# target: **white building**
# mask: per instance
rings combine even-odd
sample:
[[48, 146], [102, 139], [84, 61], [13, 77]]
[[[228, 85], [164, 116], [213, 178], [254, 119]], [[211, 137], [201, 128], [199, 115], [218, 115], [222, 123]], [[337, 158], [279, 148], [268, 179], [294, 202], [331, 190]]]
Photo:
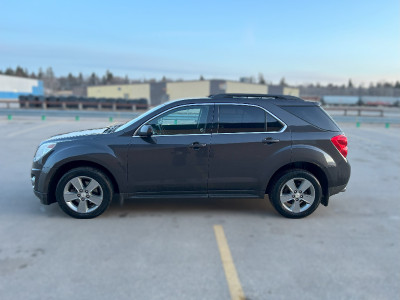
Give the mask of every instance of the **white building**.
[[20, 95], [26, 95], [30, 94], [37, 95], [44, 95], [43, 82], [40, 80], [33, 79], [13, 76], [4, 75], [0, 74], [0, 100], [13, 100], [17, 101]]

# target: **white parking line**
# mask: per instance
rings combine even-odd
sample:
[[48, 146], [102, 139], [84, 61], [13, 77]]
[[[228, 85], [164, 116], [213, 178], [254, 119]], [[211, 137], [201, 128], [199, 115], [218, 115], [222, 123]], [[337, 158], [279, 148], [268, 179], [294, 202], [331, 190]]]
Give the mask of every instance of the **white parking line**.
[[46, 122], [46, 123], [37, 126], [31, 127], [25, 128], [25, 129], [9, 133], [9, 134], [4, 137], [8, 138], [18, 136], [18, 135], [26, 133], [32, 131], [38, 130], [38, 129], [46, 127], [51, 126], [56, 123], [65, 123], [62, 121], [55, 121], [57, 122], [52, 122], [51, 124]]
[[389, 138], [396, 138], [400, 137], [400, 130], [397, 128], [383, 128], [383, 125], [382, 128], [370, 127], [365, 127], [361, 129], [368, 132], [379, 134], [377, 135], [382, 135]]

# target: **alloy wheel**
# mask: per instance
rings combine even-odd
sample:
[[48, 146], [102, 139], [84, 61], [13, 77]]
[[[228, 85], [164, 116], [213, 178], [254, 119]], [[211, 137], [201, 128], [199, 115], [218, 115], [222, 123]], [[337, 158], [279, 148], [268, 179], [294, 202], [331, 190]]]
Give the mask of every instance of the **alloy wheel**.
[[285, 183], [282, 187], [280, 191], [280, 200], [283, 207], [286, 210], [293, 213], [300, 213], [305, 211], [311, 207], [314, 202], [315, 198], [315, 189], [312, 183], [308, 180], [304, 178], [292, 178]]
[[99, 183], [94, 179], [90, 177], [84, 176], [77, 176], [68, 181], [64, 188], [63, 194], [63, 198], [68, 207], [74, 211], [80, 213], [89, 213], [97, 209], [101, 204], [103, 200], [103, 191]]

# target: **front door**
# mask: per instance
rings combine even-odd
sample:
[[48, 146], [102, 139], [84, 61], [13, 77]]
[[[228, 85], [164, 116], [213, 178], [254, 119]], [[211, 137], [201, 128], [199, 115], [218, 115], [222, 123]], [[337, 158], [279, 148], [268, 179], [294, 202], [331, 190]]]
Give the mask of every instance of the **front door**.
[[185, 105], [169, 110], [144, 123], [152, 126], [154, 134], [148, 138], [133, 136], [133, 143], [129, 151], [128, 166], [128, 179], [130, 186], [130, 191], [137, 196], [162, 196], [175, 195], [206, 197], [207, 193], [208, 168], [209, 150], [211, 138], [211, 128], [214, 105]]
[[213, 133], [212, 137], [210, 153], [209, 185], [209, 193], [211, 197], [227, 196], [238, 197], [263, 197], [265, 190], [267, 173], [275, 168], [277, 162], [285, 155], [284, 159], [290, 162], [290, 151], [283, 152], [284, 148], [291, 148], [291, 133], [285, 130], [286, 126], [265, 110], [257, 106], [241, 104], [216, 104], [216, 113], [217, 132]]

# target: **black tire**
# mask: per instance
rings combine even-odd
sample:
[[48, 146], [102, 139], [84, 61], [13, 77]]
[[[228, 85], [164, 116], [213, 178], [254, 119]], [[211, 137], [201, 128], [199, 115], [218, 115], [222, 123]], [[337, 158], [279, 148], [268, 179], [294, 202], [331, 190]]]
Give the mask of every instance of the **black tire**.
[[[289, 218], [302, 218], [307, 216], [314, 212], [320, 204], [322, 196], [322, 188], [317, 178], [309, 172], [301, 169], [294, 169], [283, 173], [276, 177], [269, 194], [269, 199], [276, 210], [283, 216]], [[286, 183], [293, 179], [296, 187], [301, 187], [302, 179], [308, 181], [313, 185], [305, 191], [297, 191], [305, 193], [299, 198], [300, 193], [293, 193], [293, 191], [286, 194], [282, 193], [284, 195], [291, 197], [296, 196], [292, 199], [300, 199], [298, 200], [292, 200], [283, 203], [281, 200], [281, 191], [291, 191]], [[296, 201], [298, 201], [300, 209], [304, 209], [304, 211], [295, 212], [291, 211], [291, 205]], [[311, 205], [303, 200], [303, 196], [311, 196], [314, 195], [314, 200]]]
[[[105, 174], [97, 169], [89, 167], [81, 167], [72, 169], [62, 176], [57, 185], [56, 190], [56, 198], [59, 205], [65, 213], [72, 217], [80, 219], [87, 219], [94, 218], [102, 214], [109, 206], [112, 200], [113, 194], [113, 188], [110, 180]], [[64, 199], [64, 190], [68, 189], [67, 184], [72, 191], [71, 194], [79, 192], [71, 185], [70, 181], [78, 176], [83, 187], [87, 187], [90, 179], [97, 181], [99, 186], [93, 191], [93, 196], [90, 192], [88, 198], [84, 190], [83, 192], [85, 199], [85, 206], [88, 211], [84, 213], [75, 211], [74, 208], [79, 206], [81, 201], [79, 197], [77, 200], [69, 201], [69, 205]], [[93, 200], [95, 196], [99, 197], [102, 196], [102, 201], [97, 205], [89, 200], [91, 195]]]

